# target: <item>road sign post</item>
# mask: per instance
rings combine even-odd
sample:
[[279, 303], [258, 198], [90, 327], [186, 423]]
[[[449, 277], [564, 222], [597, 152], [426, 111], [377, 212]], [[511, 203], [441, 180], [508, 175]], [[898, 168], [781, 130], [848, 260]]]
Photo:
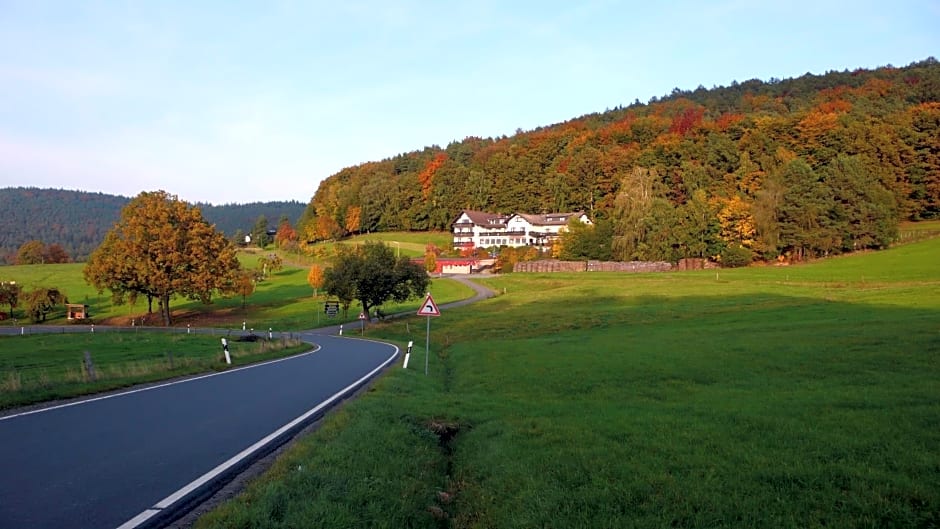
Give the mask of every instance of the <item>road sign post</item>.
[[430, 318], [440, 316], [441, 314], [430, 293], [429, 292], [417, 313], [419, 315], [427, 317], [426, 344], [425, 373], [426, 376], [428, 373], [429, 345], [430, 323]]
[[365, 310], [359, 313], [358, 319], [360, 320], [361, 326], [361, 335], [364, 336], [364, 326], [366, 318]]

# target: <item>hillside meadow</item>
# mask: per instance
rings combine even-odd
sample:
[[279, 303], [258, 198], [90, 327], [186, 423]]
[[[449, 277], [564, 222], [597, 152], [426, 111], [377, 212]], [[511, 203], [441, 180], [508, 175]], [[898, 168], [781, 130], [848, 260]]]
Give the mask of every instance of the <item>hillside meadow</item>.
[[[145, 319], [146, 305], [143, 299], [132, 305], [113, 305], [107, 292], [101, 295], [83, 282], [81, 262], [67, 264], [12, 266], [0, 267], [0, 280], [15, 280], [27, 290], [41, 286], [56, 286], [67, 294], [71, 302], [88, 304], [93, 323], [124, 326], [125, 333], [92, 332], [90, 322], [70, 323], [65, 319], [64, 308], [50, 316], [46, 326], [62, 326], [71, 333], [36, 334], [20, 308], [13, 312], [19, 319], [0, 321], [0, 325], [23, 331], [24, 335], [0, 336], [0, 409], [103, 391], [190, 374], [226, 369], [221, 362], [219, 336], [187, 335], [187, 328], [213, 327], [229, 337], [235, 366], [310, 350], [310, 346], [293, 340], [262, 340], [257, 343], [237, 343], [235, 338], [253, 332], [264, 339], [268, 331], [291, 332], [346, 323], [350, 332], [360, 332], [359, 306], [354, 303], [346, 317], [328, 318], [323, 312], [324, 294], [313, 297], [313, 290], [307, 283], [308, 268], [288, 265], [261, 282], [243, 306], [241, 297], [217, 297], [210, 306], [183, 299], [173, 299], [174, 326], [168, 329], [148, 325]], [[434, 278], [429, 289], [440, 304], [473, 296], [471, 289], [450, 279]], [[386, 314], [417, 311], [420, 301], [416, 299], [403, 303], [389, 303], [382, 307]], [[97, 380], [90, 380], [82, 367], [83, 353], [89, 351], [97, 368]], [[239, 256], [243, 266], [253, 268], [260, 257], [270, 252], [242, 252]], [[10, 307], [0, 307], [5, 314]]]
[[316, 432], [299, 442], [241, 495], [198, 521], [198, 528], [381, 527], [527, 528], [532, 527], [934, 527], [940, 524], [940, 312], [940, 238], [882, 251], [794, 266], [640, 275], [596, 273], [544, 275], [511, 274], [482, 281], [502, 295], [467, 307], [447, 311], [431, 322], [430, 376], [423, 375], [423, 319], [415, 318], [373, 326], [366, 336], [417, 345], [410, 369], [393, 368], [362, 396], [331, 414]]
[[[326, 296], [321, 290], [315, 298], [313, 289], [307, 282], [309, 266], [315, 263], [325, 268], [329, 266], [337, 244], [356, 245], [368, 240], [382, 241], [392, 248], [400, 249], [402, 255], [414, 257], [423, 255], [428, 242], [447, 246], [450, 234], [394, 232], [351, 237], [338, 243], [320, 243], [315, 245], [317, 257], [305, 259], [295, 255], [280, 254], [285, 263], [282, 269], [269, 275], [244, 302], [240, 296], [215, 296], [211, 305], [176, 297], [170, 302], [174, 312], [174, 326], [240, 327], [243, 320], [248, 327], [289, 331], [314, 328], [322, 325], [355, 322], [359, 312], [357, 303], [353, 304], [347, 317], [329, 320], [321, 314]], [[134, 304], [114, 305], [108, 292], [100, 293], [85, 283], [82, 273], [84, 263], [7, 266], [0, 267], [0, 281], [16, 281], [27, 290], [41, 286], [57, 287], [67, 294], [70, 303], [86, 303], [94, 321], [100, 324], [121, 325], [139, 324], [146, 313], [146, 300], [140, 299]], [[471, 289], [450, 280], [434, 278], [430, 288], [437, 300], [443, 303], [471, 297]], [[273, 254], [275, 250], [262, 250], [253, 248], [239, 253], [239, 260], [244, 268], [256, 268], [261, 257]], [[401, 304], [390, 303], [381, 308], [387, 314], [411, 310], [418, 300]], [[64, 306], [58, 311], [50, 315], [48, 324], [66, 324]], [[19, 324], [27, 323], [21, 307], [14, 311]], [[12, 325], [12, 321], [0, 321], [0, 325]], [[0, 312], [9, 312], [9, 306], [0, 308]]]

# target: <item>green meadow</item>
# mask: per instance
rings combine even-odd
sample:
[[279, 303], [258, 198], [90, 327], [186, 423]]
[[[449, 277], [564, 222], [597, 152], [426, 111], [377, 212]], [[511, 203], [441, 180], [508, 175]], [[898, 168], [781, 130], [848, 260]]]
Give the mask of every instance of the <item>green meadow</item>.
[[[241, 328], [241, 323], [246, 321], [246, 326], [265, 330], [290, 331], [358, 321], [359, 307], [355, 302], [345, 317], [329, 319], [323, 314], [323, 304], [328, 298], [320, 291], [316, 297], [307, 280], [309, 264], [301, 266], [287, 263], [282, 269], [269, 275], [244, 302], [240, 296], [215, 296], [211, 305], [175, 297], [171, 302], [174, 313], [174, 326], [184, 327], [188, 324], [213, 327]], [[134, 304], [113, 305], [108, 291], [100, 294], [84, 282], [82, 274], [84, 263], [10, 266], [0, 267], [0, 281], [16, 281], [28, 290], [38, 287], [57, 287], [66, 294], [70, 302], [88, 304], [93, 320], [99, 323], [130, 325], [147, 313], [146, 300], [140, 299]], [[348, 239], [342, 244], [359, 244], [367, 240], [379, 240], [396, 249], [400, 246], [402, 255], [421, 256], [428, 240], [438, 245], [449, 244], [450, 236], [442, 233], [393, 232], [358, 236]], [[451, 279], [432, 279], [430, 290], [438, 302], [445, 303], [473, 296], [469, 288]], [[243, 267], [255, 268], [260, 257], [268, 255], [270, 251], [252, 250], [238, 255]], [[403, 303], [389, 303], [381, 308], [387, 314], [416, 310], [420, 299]], [[66, 324], [64, 307], [50, 316], [48, 324]], [[13, 311], [19, 325], [28, 324], [21, 307]], [[324, 243], [319, 246], [325, 255], [331, 255], [336, 243]], [[329, 266], [328, 258], [317, 262], [323, 267]], [[11, 320], [0, 321], [0, 326], [13, 324]], [[9, 313], [9, 306], [0, 308], [0, 312]]]
[[[48, 325], [72, 327], [67, 337], [60, 333], [34, 335], [21, 307], [14, 311], [15, 320], [0, 321], [0, 326], [9, 326], [15, 332], [25, 325], [24, 335], [0, 335], [0, 409], [103, 391], [185, 375], [223, 369], [219, 337], [185, 333], [188, 327], [210, 327], [233, 330], [229, 343], [236, 365], [288, 355], [310, 349], [309, 345], [280, 340], [239, 343], [235, 341], [243, 326], [263, 338], [269, 329], [275, 332], [290, 332], [346, 323], [349, 332], [360, 332], [359, 306], [353, 303], [348, 314], [329, 319], [323, 312], [323, 304], [328, 298], [321, 293], [317, 297], [307, 282], [308, 267], [286, 265], [258, 284], [256, 290], [244, 303], [240, 296], [218, 297], [209, 305], [178, 298], [173, 300], [174, 320], [172, 329], [163, 329], [139, 325], [146, 312], [145, 300], [139, 300], [136, 304], [114, 305], [107, 292], [100, 294], [83, 282], [82, 263], [67, 264], [0, 267], [0, 281], [14, 280], [28, 290], [41, 286], [58, 287], [67, 294], [70, 302], [88, 304], [92, 322], [133, 327], [124, 333], [91, 332], [90, 322], [70, 324], [65, 318], [64, 308], [50, 315]], [[432, 279], [430, 290], [439, 304], [472, 297], [473, 291], [455, 280]], [[402, 303], [389, 303], [381, 308], [386, 314], [417, 311], [420, 299]], [[81, 367], [85, 350], [90, 352], [97, 369], [97, 380], [89, 380]], [[258, 258], [268, 252], [244, 252], [239, 257], [244, 267], [256, 267]], [[416, 235], [398, 233], [397, 237], [405, 245], [408, 240]], [[10, 307], [0, 307], [0, 311], [8, 313]]]
[[409, 370], [396, 365], [360, 397], [331, 414], [316, 432], [298, 442], [243, 494], [199, 520], [198, 528], [381, 527], [525, 528], [536, 527], [937, 527], [940, 523], [940, 270], [940, 238], [883, 251], [837, 258], [804, 265], [638, 275], [594, 273], [542, 275], [508, 274], [483, 281], [501, 296], [447, 312], [431, 321], [430, 375], [424, 376], [424, 320], [416, 317], [372, 326], [366, 336], [416, 345]]

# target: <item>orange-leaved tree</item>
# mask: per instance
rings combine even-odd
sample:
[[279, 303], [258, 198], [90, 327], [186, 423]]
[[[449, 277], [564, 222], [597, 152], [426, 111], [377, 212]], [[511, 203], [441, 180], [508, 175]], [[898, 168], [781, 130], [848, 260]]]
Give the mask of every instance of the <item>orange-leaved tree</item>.
[[314, 290], [314, 297], [316, 297], [318, 289], [323, 288], [324, 278], [324, 271], [318, 264], [312, 264], [309, 270], [307, 278], [308, 283]]
[[432, 273], [436, 271], [437, 267], [437, 257], [436, 253], [430, 250], [427, 250], [424, 257], [424, 267], [427, 272]]
[[92, 254], [83, 271], [86, 281], [100, 291], [111, 290], [115, 303], [123, 303], [128, 297], [132, 302], [139, 294], [148, 298], [148, 311], [152, 312], [153, 298], [159, 302], [163, 324], [169, 326], [171, 322], [170, 302], [173, 295], [209, 303], [216, 291], [231, 291], [240, 267], [234, 246], [225, 236], [204, 220], [198, 208], [162, 191], [141, 193], [125, 206], [118, 221], [106, 235], [104, 241]]
[[298, 235], [295, 229], [291, 225], [289, 221], [285, 219], [280, 223], [274, 239], [276, 247], [286, 250], [291, 250], [295, 248]]

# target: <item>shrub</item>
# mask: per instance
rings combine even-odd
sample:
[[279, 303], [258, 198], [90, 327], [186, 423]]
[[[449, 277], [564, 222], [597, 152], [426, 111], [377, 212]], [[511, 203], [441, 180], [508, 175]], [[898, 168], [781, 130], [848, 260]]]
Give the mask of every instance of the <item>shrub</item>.
[[733, 268], [747, 266], [753, 261], [753, 252], [749, 249], [742, 246], [727, 246], [722, 252], [720, 256], [722, 266]]

